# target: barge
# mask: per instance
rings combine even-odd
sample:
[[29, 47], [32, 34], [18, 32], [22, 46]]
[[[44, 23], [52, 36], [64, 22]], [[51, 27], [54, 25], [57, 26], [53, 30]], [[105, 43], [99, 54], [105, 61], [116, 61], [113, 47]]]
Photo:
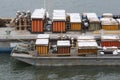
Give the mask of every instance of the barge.
[[[13, 50], [11, 54], [12, 57], [23, 62], [36, 66], [66, 66], [83, 65], [120, 65], [119, 60], [120, 62], [120, 51], [117, 46], [115, 43], [115, 45], [110, 42], [111, 39], [109, 37], [108, 43], [112, 45], [112, 46], [109, 45], [102, 47], [104, 45], [102, 41], [101, 42], [97, 42], [94, 36], [88, 36], [79, 35], [76, 39], [78, 40], [66, 38], [62, 39], [64, 38], [59, 39], [59, 37], [56, 39], [52, 38], [52, 39], [46, 36], [47, 34], [40, 34], [36, 39], [36, 41], [30, 44], [20, 44], [16, 46]], [[99, 46], [99, 43], [102, 44], [102, 46]], [[106, 43], [107, 45], [107, 42]]]
[[[120, 35], [119, 37], [120, 31], [120, 22], [119, 18], [115, 17], [111, 14], [107, 13], [102, 15], [102, 17], [98, 17], [96, 13], [82, 13], [84, 14], [76, 13], [68, 13], [67, 14], [65, 10], [53, 10], [53, 16], [51, 20], [46, 10], [41, 8], [42, 9], [35, 9], [35, 10], [32, 15], [28, 12], [20, 12], [18, 11], [15, 19], [12, 19], [11, 23], [11, 27], [1, 28], [2, 33], [0, 33], [0, 40], [4, 41], [14, 41], [14, 40], [19, 42], [21, 41], [23, 42], [19, 44], [14, 48], [13, 49], [10, 55], [14, 58], [32, 65], [39, 66], [59, 66], [88, 65], [120, 65], [119, 60], [120, 62], [120, 54], [119, 56], [120, 50], [119, 51], [120, 45]], [[23, 41], [28, 39], [28, 43]]]

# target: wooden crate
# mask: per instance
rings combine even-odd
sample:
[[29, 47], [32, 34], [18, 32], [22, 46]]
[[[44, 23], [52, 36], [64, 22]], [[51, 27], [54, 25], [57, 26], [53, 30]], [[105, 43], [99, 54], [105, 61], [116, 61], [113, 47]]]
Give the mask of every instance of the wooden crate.
[[36, 33], [43, 32], [44, 25], [44, 21], [40, 19], [33, 19], [32, 22], [32, 32]]
[[78, 49], [78, 54], [90, 54], [94, 53], [97, 54], [97, 51], [99, 50], [95, 49]]
[[117, 25], [102, 25], [102, 29], [107, 30], [119, 30], [119, 26]]
[[36, 46], [37, 53], [40, 54], [48, 54], [48, 46]]
[[118, 47], [120, 46], [120, 42], [118, 41], [102, 41], [101, 44], [102, 47], [109, 47], [113, 46]]
[[70, 41], [68, 40], [60, 40], [58, 41], [57, 42], [57, 50], [58, 54], [70, 54]]
[[81, 24], [82, 20], [81, 22], [81, 17], [79, 13], [73, 13], [69, 14], [70, 16], [70, 30], [74, 31], [78, 31], [82, 29]]
[[85, 54], [94, 54], [92, 53], [97, 54], [98, 49], [98, 45], [96, 41], [94, 40], [78, 40], [78, 54], [82, 54], [80, 55]]
[[82, 23], [71, 23], [70, 28], [70, 30], [74, 31], [78, 31], [82, 29], [81, 24]]
[[90, 22], [89, 28], [87, 29], [92, 30], [100, 30], [101, 28], [100, 22]]
[[62, 32], [66, 32], [66, 26], [65, 21], [53, 21], [52, 27], [52, 31], [55, 32], [60, 32], [58, 33]]
[[58, 54], [69, 54], [70, 52], [70, 47], [59, 47], [57, 48]]
[[41, 32], [39, 33], [43, 32], [45, 20], [46, 20], [46, 10], [42, 8], [40, 9], [35, 9], [31, 16], [32, 22], [31, 32], [36, 33], [38, 33]]
[[36, 42], [36, 50], [38, 54], [48, 54], [49, 48], [49, 40], [47, 39], [37, 39]]
[[106, 35], [108, 36], [103, 35], [105, 36], [101, 36], [101, 46], [104, 47], [111, 47], [112, 46], [119, 47], [120, 45], [119, 38], [120, 40], [119, 36], [115, 35], [110, 36]]

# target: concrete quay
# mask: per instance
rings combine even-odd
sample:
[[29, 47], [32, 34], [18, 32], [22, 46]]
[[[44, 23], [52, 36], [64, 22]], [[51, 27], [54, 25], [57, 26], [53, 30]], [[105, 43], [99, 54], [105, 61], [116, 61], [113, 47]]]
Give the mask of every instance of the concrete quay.
[[[18, 31], [13, 28], [0, 28], [0, 40], [17, 40], [17, 39], [24, 39], [24, 40], [27, 39], [28, 40], [28, 39], [35, 39], [37, 37], [37, 34], [32, 34], [29, 31], [23, 30], [23, 31]], [[11, 31], [10, 34], [9, 31]], [[8, 33], [7, 33], [8, 32]]]
[[[0, 28], [0, 40], [19, 40], [19, 39], [23, 40], [27, 40], [36, 39], [38, 34], [43, 34], [41, 33], [32, 33], [26, 30], [15, 30], [15, 28], [11, 28], [8, 27], [4, 28]], [[44, 34], [50, 34], [50, 38], [54, 39], [58, 38], [62, 36], [66, 36], [76, 38], [80, 35], [88, 35], [98, 37], [102, 36], [101, 35], [119, 35], [120, 34], [119, 31], [120, 33], [119, 29], [118, 31], [112, 31], [112, 33], [110, 34], [111, 31], [105, 31], [101, 34], [100, 31], [89, 31], [85, 33], [83, 33], [80, 31], [68, 31], [65, 33], [56, 33], [48, 32], [44, 32]]]

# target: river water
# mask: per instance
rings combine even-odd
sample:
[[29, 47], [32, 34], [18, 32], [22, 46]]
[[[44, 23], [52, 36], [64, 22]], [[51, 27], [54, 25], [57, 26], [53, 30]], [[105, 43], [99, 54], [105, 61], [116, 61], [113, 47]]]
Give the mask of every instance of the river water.
[[[120, 66], [81, 66], [63, 67], [37, 67], [29, 65], [11, 58], [9, 54], [0, 54], [0, 80], [120, 80]], [[77, 12], [81, 13], [86, 12], [95, 12], [99, 15], [100, 15], [105, 12], [110, 12], [114, 14], [119, 14], [120, 8], [119, 9], [120, 0], [47, 0], [45, 1], [46, 5], [42, 4], [45, 2], [42, 0], [0, 0], [1, 1], [0, 6], [0, 17], [6, 17], [4, 18], [11, 17], [15, 17], [15, 14], [17, 10], [23, 11], [30, 10], [32, 13], [35, 8], [41, 8], [45, 6], [51, 15], [52, 15], [52, 10], [55, 9], [65, 9], [67, 13], [68, 12]]]
[[115, 14], [119, 14], [120, 8], [119, 9], [120, 0], [5, 0], [0, 0], [1, 1], [0, 6], [0, 17], [15, 17], [15, 15], [16, 11], [20, 10], [21, 11], [31, 10], [29, 11], [33, 12], [33, 10], [37, 8], [41, 8], [44, 7], [44, 1], [45, 1], [45, 9], [46, 7], [49, 12], [51, 16], [52, 14], [53, 9], [65, 9], [67, 13], [68, 12], [77, 12], [81, 13], [86, 12], [94, 12], [98, 14], [99, 15], [103, 14], [101, 13], [109, 12]]
[[38, 67], [32, 66], [22, 62], [15, 60], [8, 55], [10, 54], [0, 54], [0, 80], [120, 80], [120, 72], [119, 68], [120, 68], [119, 66], [72, 66], [66, 67], [68, 66], [64, 67]]

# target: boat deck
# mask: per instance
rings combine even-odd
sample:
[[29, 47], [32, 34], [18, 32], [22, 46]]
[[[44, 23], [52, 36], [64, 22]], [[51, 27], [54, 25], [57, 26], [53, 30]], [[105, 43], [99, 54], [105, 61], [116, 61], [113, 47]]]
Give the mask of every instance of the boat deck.
[[20, 57], [33, 58], [67, 58], [65, 59], [70, 58], [88, 58], [95, 59], [100, 58], [113, 59], [118, 59], [119, 58], [120, 60], [120, 55], [111, 55], [113, 54], [109, 55], [100, 55], [94, 56], [96, 55], [84, 56], [74, 56], [76, 55], [72, 56], [74, 55], [68, 56], [58, 56], [60, 57], [56, 56], [35, 56], [27, 54], [21, 53], [20, 54], [16, 53], [12, 53], [11, 56], [14, 57]]
[[71, 48], [70, 54], [63, 54], [63, 55], [55, 53], [51, 53], [38, 55], [36, 52], [37, 51], [28, 51], [28, 53], [21, 52], [17, 52], [19, 53], [13, 51], [11, 54], [12, 57], [16, 59], [27, 63], [32, 65], [41, 66], [68, 66], [83, 65], [120, 65], [120, 54], [102, 54], [98, 53], [94, 54], [90, 54], [83, 56], [79, 56], [77, 52], [77, 47], [73, 48]]
[[[35, 33], [37, 34], [33, 33], [32, 33], [26, 30], [15, 30], [15, 28], [5, 27], [7, 28], [0, 28], [0, 33], [1, 31], [0, 36], [0, 40], [10, 40], [21, 39], [25, 39], [23, 40], [28, 39], [26, 40], [32, 39], [36, 39], [38, 34], [43, 34], [41, 33]], [[48, 32], [44, 32], [44, 34], [50, 34], [50, 38], [54, 38], [64, 35], [70, 36], [74, 38], [75, 38], [80, 35], [90, 35], [100, 37], [98, 36], [104, 35], [100, 33], [102, 32], [100, 31], [88, 31], [85, 33], [80, 32], [82, 31], [68, 31], [65, 33], [61, 33], [63, 34], [59, 33]], [[103, 31], [104, 34], [114, 35], [119, 35], [120, 34], [120, 30], [116, 30], [118, 31]], [[9, 31], [11, 31], [10, 33], [11, 34], [7, 34], [6, 31], [8, 31], [8, 32], [9, 33]]]

